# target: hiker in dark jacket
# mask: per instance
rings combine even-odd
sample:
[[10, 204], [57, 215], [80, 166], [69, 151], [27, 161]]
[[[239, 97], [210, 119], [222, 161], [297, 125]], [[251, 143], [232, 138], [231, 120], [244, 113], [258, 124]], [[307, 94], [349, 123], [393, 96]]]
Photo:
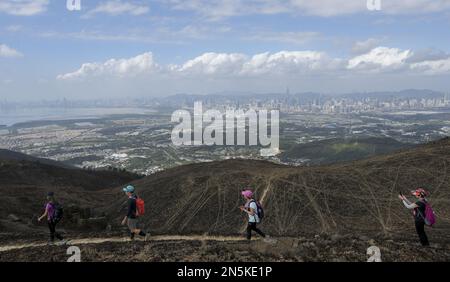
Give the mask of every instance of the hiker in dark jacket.
[[247, 240], [251, 240], [252, 235], [252, 231], [254, 231], [265, 239], [266, 236], [261, 230], [257, 228], [257, 225], [260, 221], [258, 214], [258, 207], [256, 202], [253, 198], [253, 192], [250, 190], [246, 190], [241, 193], [243, 197], [244, 197], [246, 201], [245, 205], [240, 207], [241, 211], [247, 213], [248, 217], [248, 223], [246, 231], [247, 233]]
[[138, 235], [146, 238], [146, 233], [138, 228], [138, 218], [137, 205], [136, 200], [137, 202], [137, 197], [135, 194], [135, 187], [130, 185], [125, 188], [123, 188], [123, 190], [126, 194], [128, 198], [127, 205], [127, 213], [123, 220], [122, 221], [122, 225], [127, 225], [130, 231], [130, 237], [132, 241], [136, 235]]
[[405, 207], [409, 209], [413, 210], [414, 217], [416, 230], [419, 237], [420, 243], [424, 246], [429, 246], [428, 238], [425, 232], [425, 215], [427, 202], [426, 197], [428, 194], [424, 189], [420, 188], [410, 192], [416, 197], [417, 201], [415, 203], [411, 203], [404, 195], [400, 194], [399, 197], [402, 201]]
[[55, 199], [54, 194], [53, 192], [49, 192], [47, 195], [47, 203], [46, 203], [44, 208], [45, 208], [44, 214], [40, 217], [38, 218], [38, 222], [40, 222], [45, 218], [47, 218], [47, 221], [50, 233], [50, 237], [49, 244], [53, 244], [54, 242], [55, 236], [58, 240], [63, 241], [63, 238], [61, 234], [60, 234], [56, 231], [56, 227], [59, 222], [60, 218], [57, 218], [56, 214], [57, 210], [57, 205], [58, 205]]

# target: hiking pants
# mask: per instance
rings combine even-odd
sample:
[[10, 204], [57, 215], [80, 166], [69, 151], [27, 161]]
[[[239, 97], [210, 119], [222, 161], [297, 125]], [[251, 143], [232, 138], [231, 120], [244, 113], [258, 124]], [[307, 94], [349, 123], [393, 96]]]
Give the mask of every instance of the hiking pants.
[[265, 237], [265, 235], [261, 230], [257, 228], [257, 224], [254, 222], [249, 222], [247, 228], [247, 239], [250, 240], [251, 240], [252, 232], [252, 230], [259, 234], [260, 236]]
[[64, 239], [63, 238], [60, 234], [56, 232], [56, 228], [57, 222], [53, 221], [54, 220], [50, 220], [48, 221], [48, 225], [50, 232], [50, 240], [53, 241], [54, 241], [55, 237], [60, 240]]
[[422, 245], [423, 246], [429, 246], [429, 242], [427, 236], [425, 232], [425, 223], [423, 219], [416, 219], [415, 221], [415, 225], [418, 236], [419, 236], [420, 242]]

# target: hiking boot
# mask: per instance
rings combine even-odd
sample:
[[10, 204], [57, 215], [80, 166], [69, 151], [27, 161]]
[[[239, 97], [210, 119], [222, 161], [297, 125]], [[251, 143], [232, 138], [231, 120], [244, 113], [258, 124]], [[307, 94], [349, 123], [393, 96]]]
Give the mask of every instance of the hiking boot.
[[60, 240], [60, 241], [53, 244], [56, 246], [62, 246], [67, 244], [67, 241], [65, 240]]
[[47, 243], [47, 246], [54, 246], [55, 244], [53, 240], [49, 240]]

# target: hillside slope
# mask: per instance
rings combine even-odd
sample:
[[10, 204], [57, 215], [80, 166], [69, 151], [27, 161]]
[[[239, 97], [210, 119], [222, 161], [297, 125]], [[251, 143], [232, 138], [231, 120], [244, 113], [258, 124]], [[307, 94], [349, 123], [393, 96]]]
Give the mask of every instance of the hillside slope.
[[[19, 158], [23, 155], [12, 152], [7, 154], [0, 154], [0, 226], [3, 232], [20, 229], [27, 229], [35, 227], [31, 224], [33, 218], [42, 211], [47, 192], [54, 191], [58, 199], [68, 210], [73, 209], [77, 211], [84, 208], [91, 210], [102, 205], [113, 197], [111, 188], [120, 185], [124, 185], [129, 182], [138, 179], [136, 175], [125, 172], [101, 171], [90, 171], [49, 164], [46, 160], [37, 160], [27, 157]], [[68, 212], [66, 217], [71, 218], [72, 214]]]
[[[0, 261], [67, 261], [67, 246], [47, 246], [44, 241], [48, 235], [44, 225], [39, 228], [22, 220], [18, 223], [3, 219], [11, 212], [19, 213], [19, 218], [25, 219], [40, 211], [46, 190], [55, 190], [66, 204], [97, 209], [98, 214], [104, 213], [111, 228], [91, 232], [75, 226], [64, 228], [71, 243], [81, 248], [84, 261], [326, 261], [366, 261], [369, 246], [379, 246], [383, 261], [449, 261], [450, 226], [449, 211], [450, 197], [449, 184], [450, 138], [393, 154], [342, 164], [311, 167], [289, 167], [261, 161], [239, 160], [188, 165], [169, 170], [132, 182], [146, 202], [147, 214], [141, 220], [152, 236], [146, 241], [127, 242], [126, 228], [118, 225], [124, 214], [123, 205], [126, 199], [120, 188], [133, 179], [113, 174], [71, 170], [24, 161], [0, 161]], [[405, 192], [420, 185], [426, 187], [433, 193], [430, 198], [437, 213], [437, 226], [428, 232], [432, 246], [425, 249], [418, 244], [411, 216], [396, 197], [399, 191]], [[246, 186], [254, 187], [265, 207], [266, 217], [260, 227], [276, 238], [274, 244], [255, 239], [250, 245], [241, 234], [245, 225], [245, 216], [237, 209], [243, 202], [239, 192]], [[66, 216], [70, 217], [73, 210], [68, 210]]]
[[[52, 190], [67, 207], [76, 207], [75, 213], [84, 208], [95, 210], [96, 215], [106, 216], [107, 223], [116, 231], [122, 230], [119, 224], [124, 212], [125, 197], [120, 188], [131, 182], [137, 187], [139, 195], [146, 201], [147, 214], [142, 220], [143, 225], [154, 234], [185, 234], [240, 235], [245, 227], [246, 218], [237, 208], [244, 203], [239, 191], [246, 187], [252, 187], [265, 208], [266, 216], [261, 227], [273, 236], [294, 236], [325, 233], [382, 234], [405, 233], [415, 237], [411, 216], [397, 198], [399, 191], [407, 192], [419, 186], [425, 187], [433, 193], [430, 198], [437, 213], [438, 223], [431, 234], [432, 239], [449, 239], [450, 229], [450, 138], [388, 155], [357, 161], [325, 166], [299, 167], [290, 167], [262, 161], [238, 160], [187, 165], [167, 170], [139, 180], [135, 175], [112, 172], [98, 172], [63, 168], [27, 161], [0, 160], [0, 227], [6, 231], [15, 226], [6, 219], [11, 213], [20, 218], [22, 224], [29, 224], [32, 218], [41, 211], [46, 192]], [[65, 219], [72, 217], [69, 209]]]
[[68, 165], [64, 164], [64, 163], [48, 159], [40, 158], [35, 157], [18, 152], [13, 151], [5, 149], [0, 149], [0, 160], [5, 161], [26, 161], [40, 163], [44, 164], [49, 165], [66, 168], [75, 168], [75, 167]]
[[[388, 234], [392, 232], [409, 232], [413, 229], [412, 217], [396, 197], [400, 191], [405, 193], [419, 186], [425, 187], [431, 191], [431, 200], [437, 213], [439, 223], [432, 233], [438, 236], [448, 236], [450, 228], [450, 138], [389, 155], [370, 158], [365, 160], [325, 166], [309, 167], [288, 167], [266, 162], [239, 160], [188, 165], [168, 170], [134, 182], [141, 196], [146, 200], [148, 213], [143, 220], [146, 226], [155, 233], [166, 234], [240, 234], [245, 226], [245, 218], [238, 208], [243, 202], [239, 192], [245, 187], [249, 186], [255, 189], [257, 196], [265, 206], [266, 216], [261, 227], [272, 235], [287, 236], [295, 236], [305, 233], [375, 233]], [[114, 202], [104, 210], [117, 221], [120, 217], [117, 208], [123, 200], [124, 194], [118, 191]]]

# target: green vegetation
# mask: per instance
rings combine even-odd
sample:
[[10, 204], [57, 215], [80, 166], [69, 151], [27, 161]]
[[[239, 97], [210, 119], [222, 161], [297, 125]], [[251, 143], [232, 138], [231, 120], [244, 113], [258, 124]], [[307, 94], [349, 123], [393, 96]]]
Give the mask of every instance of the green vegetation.
[[413, 145], [402, 143], [390, 138], [362, 138], [360, 139], [331, 139], [301, 144], [294, 145], [282, 153], [281, 159], [286, 161], [298, 159], [308, 159], [313, 164], [326, 164], [361, 159], [376, 155], [385, 154], [402, 149], [408, 148]]

